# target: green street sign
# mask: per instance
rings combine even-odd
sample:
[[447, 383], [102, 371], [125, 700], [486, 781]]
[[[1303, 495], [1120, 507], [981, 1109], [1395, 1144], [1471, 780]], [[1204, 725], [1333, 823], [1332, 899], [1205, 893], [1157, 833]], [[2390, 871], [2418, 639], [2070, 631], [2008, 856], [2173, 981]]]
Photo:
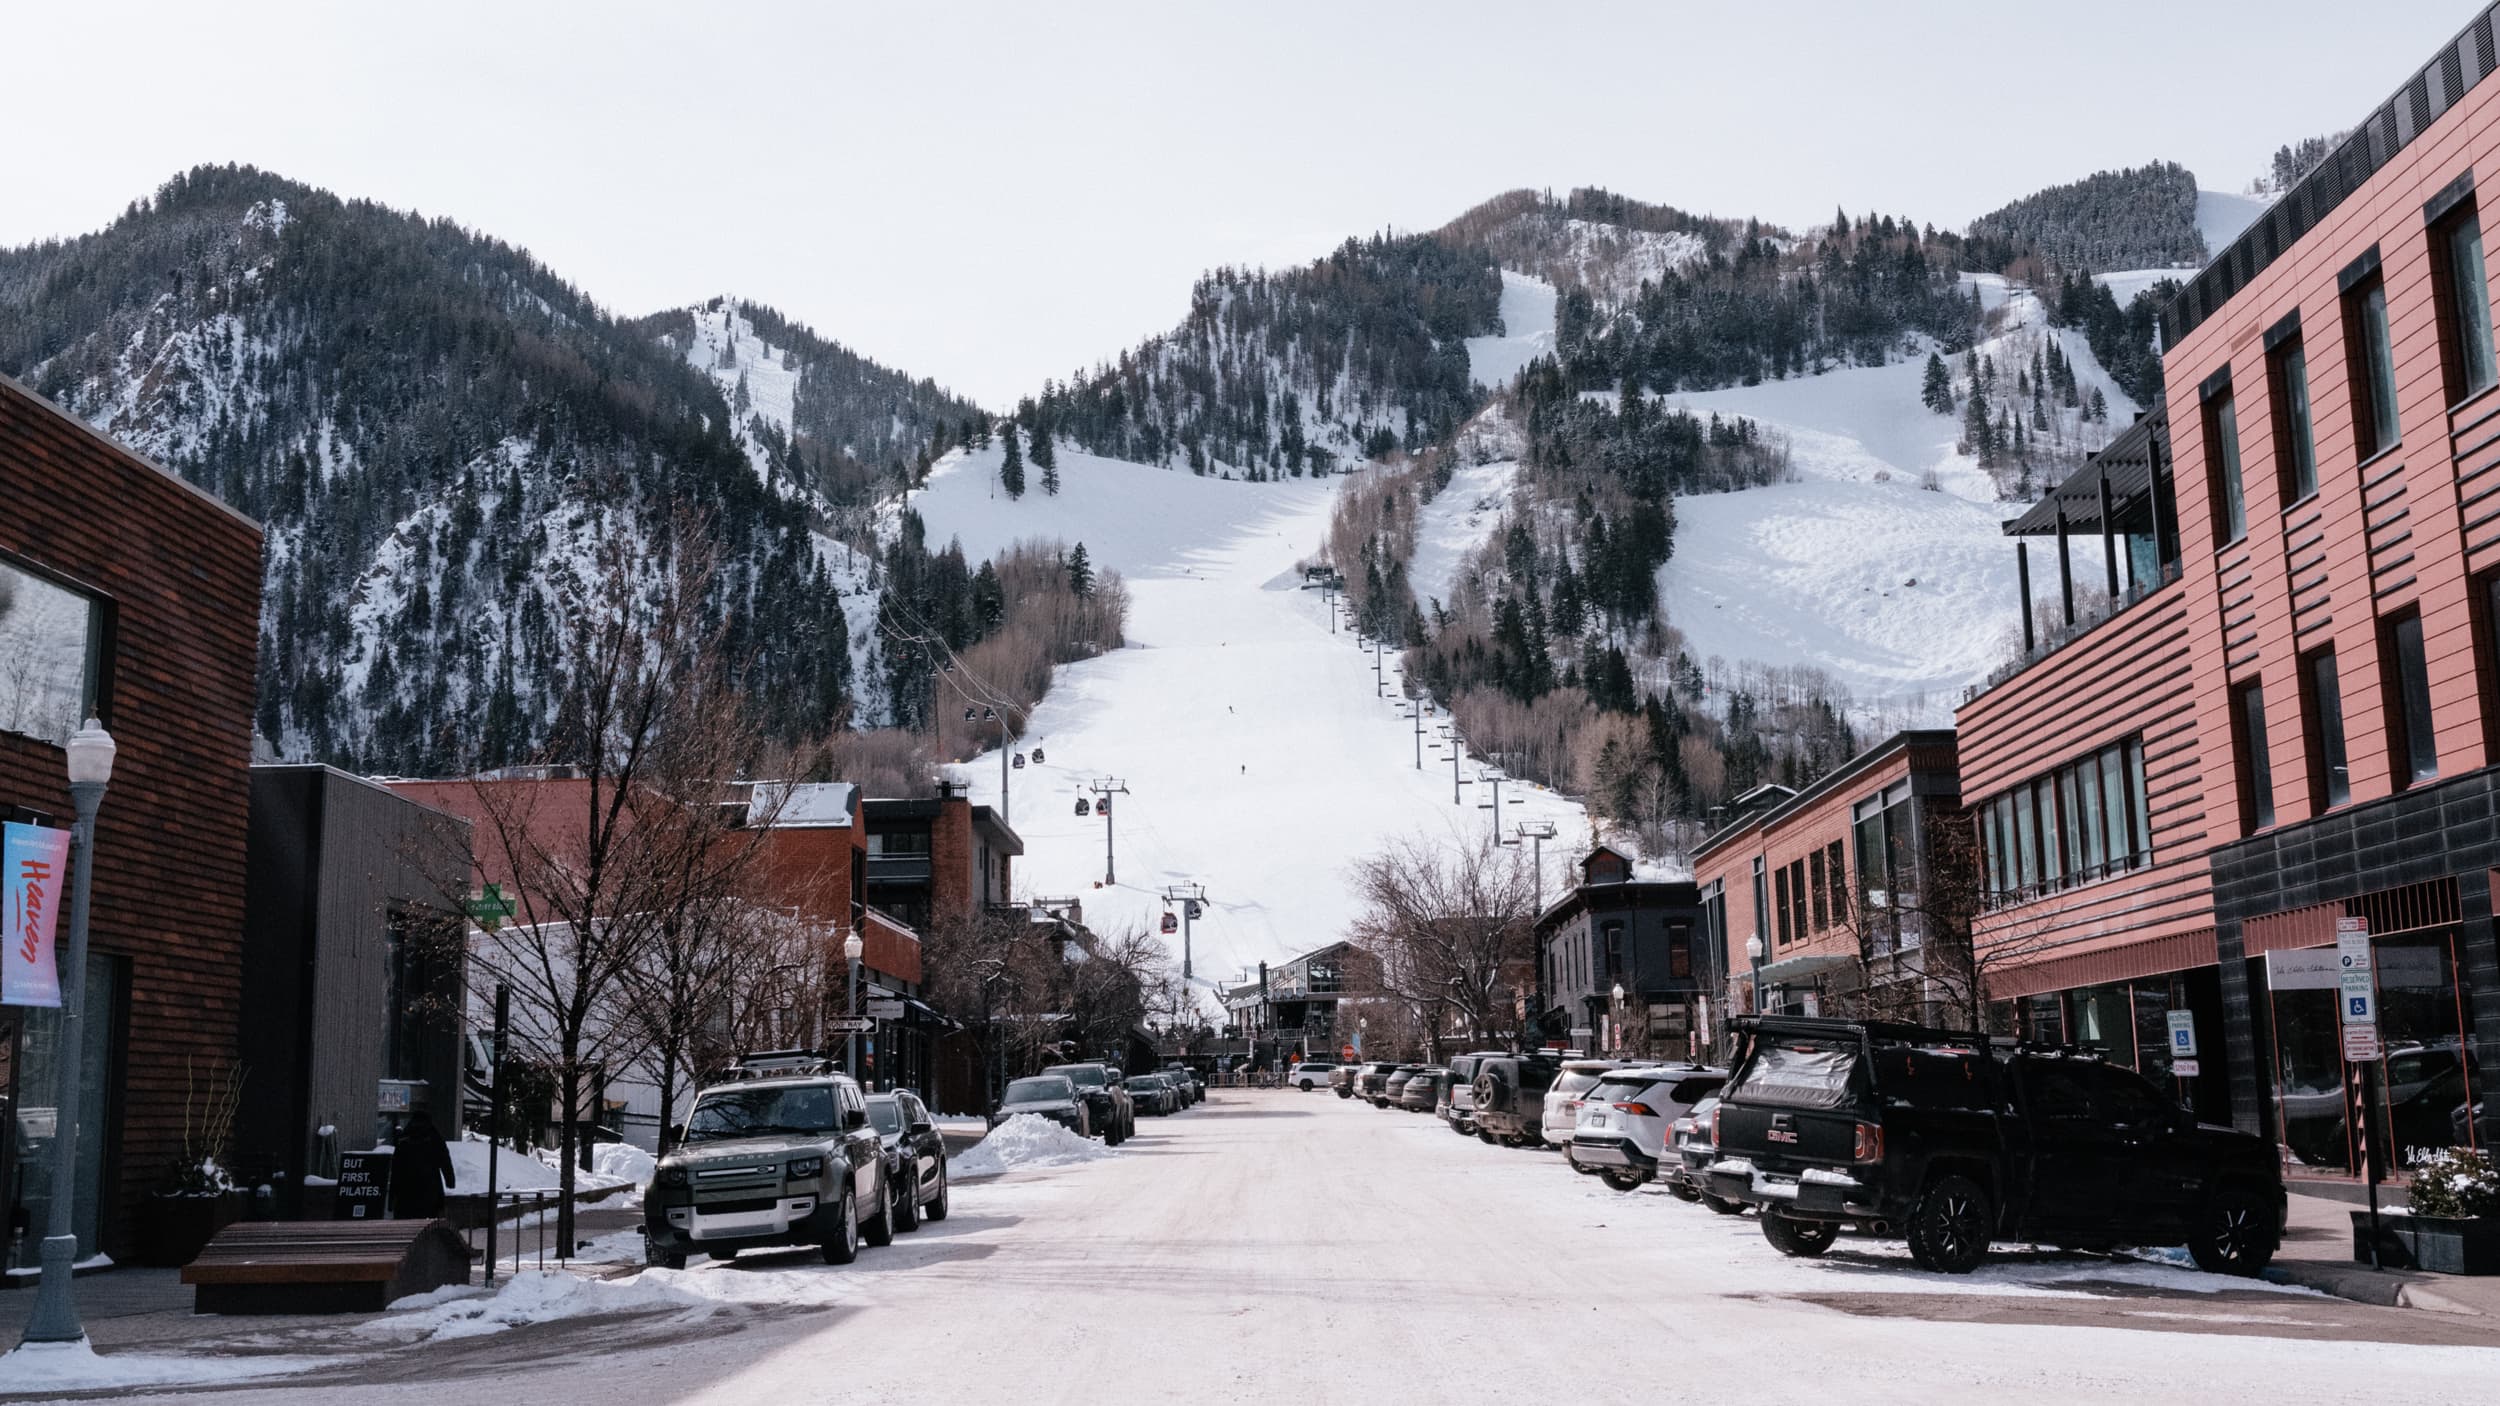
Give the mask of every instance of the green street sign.
[[513, 900], [502, 892], [499, 884], [490, 882], [484, 885], [481, 893], [465, 901], [466, 916], [491, 932], [503, 920], [512, 917], [516, 911]]

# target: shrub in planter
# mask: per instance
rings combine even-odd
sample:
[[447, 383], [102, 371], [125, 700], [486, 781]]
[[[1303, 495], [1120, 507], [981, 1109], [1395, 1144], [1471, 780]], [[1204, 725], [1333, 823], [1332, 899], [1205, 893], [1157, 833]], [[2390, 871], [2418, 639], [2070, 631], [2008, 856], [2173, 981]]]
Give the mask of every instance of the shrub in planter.
[[[2381, 1246], [2402, 1261], [2394, 1265], [2450, 1274], [2500, 1274], [2500, 1175], [2485, 1154], [2467, 1147], [2416, 1153], [2410, 1160], [2409, 1214], [2386, 1218]], [[2354, 1213], [2357, 1251], [2364, 1249], [2363, 1213]]]
[[2409, 1161], [2410, 1184], [2409, 1201], [2414, 1216], [2464, 1220], [2484, 1218], [2500, 1214], [2500, 1169], [2496, 1171], [2488, 1154], [2476, 1149], [2460, 1147], [2441, 1150], [2417, 1151]]

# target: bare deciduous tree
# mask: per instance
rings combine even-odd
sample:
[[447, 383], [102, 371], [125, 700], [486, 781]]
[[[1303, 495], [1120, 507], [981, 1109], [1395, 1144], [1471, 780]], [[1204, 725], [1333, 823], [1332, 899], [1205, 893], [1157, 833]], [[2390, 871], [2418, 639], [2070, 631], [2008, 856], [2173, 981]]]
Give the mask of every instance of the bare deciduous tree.
[[1483, 1039], [1517, 1030], [1516, 999], [1534, 965], [1535, 875], [1525, 854], [1496, 844], [1489, 835], [1469, 843], [1406, 838], [1356, 865], [1355, 876], [1364, 907], [1350, 934], [1377, 961], [1377, 993], [1408, 1003], [1425, 1032]]

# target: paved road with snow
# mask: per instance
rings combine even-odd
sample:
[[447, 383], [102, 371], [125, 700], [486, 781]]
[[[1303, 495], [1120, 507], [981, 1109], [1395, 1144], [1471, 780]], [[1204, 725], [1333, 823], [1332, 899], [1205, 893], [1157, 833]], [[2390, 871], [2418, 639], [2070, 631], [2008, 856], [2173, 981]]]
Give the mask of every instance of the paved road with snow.
[[738, 1285], [737, 1297], [817, 1306], [729, 1308], [696, 1322], [666, 1315], [544, 1323], [400, 1352], [354, 1387], [336, 1380], [239, 1399], [415, 1402], [475, 1391], [528, 1402], [980, 1402], [1505, 1402], [1564, 1390], [1574, 1402], [2054, 1400], [2449, 1400], [2486, 1397], [2500, 1362], [2482, 1320], [2359, 1305], [2148, 1264], [2064, 1257], [2004, 1257], [1967, 1279], [1921, 1274], [1891, 1247], [1844, 1245], [1818, 1263], [1780, 1259], [1753, 1228], [1647, 1189], [1625, 1196], [1565, 1170], [1552, 1153], [1502, 1150], [1456, 1136], [1425, 1116], [1385, 1112], [1318, 1093], [1224, 1091], [1198, 1111], [1145, 1123], [1129, 1148], [1089, 1165], [1023, 1172], [958, 1188], [955, 1217], [836, 1270], [807, 1254], [755, 1255], [693, 1274]]

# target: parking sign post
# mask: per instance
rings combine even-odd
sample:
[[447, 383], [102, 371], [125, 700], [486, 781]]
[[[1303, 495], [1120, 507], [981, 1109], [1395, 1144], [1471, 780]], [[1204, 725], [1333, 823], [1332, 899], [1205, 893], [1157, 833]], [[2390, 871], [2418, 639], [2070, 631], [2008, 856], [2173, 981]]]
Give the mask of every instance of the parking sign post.
[[2337, 998], [2343, 1036], [2343, 1053], [2352, 1079], [2357, 1083], [2357, 1128], [2360, 1135], [2368, 1197], [2372, 1267], [2379, 1267], [2380, 1211], [2378, 1189], [2385, 1170], [2379, 1148], [2379, 1119], [2372, 1071], [2382, 1052], [2375, 1005], [2373, 957], [2366, 917], [2349, 916], [2337, 918], [2338, 979]]

